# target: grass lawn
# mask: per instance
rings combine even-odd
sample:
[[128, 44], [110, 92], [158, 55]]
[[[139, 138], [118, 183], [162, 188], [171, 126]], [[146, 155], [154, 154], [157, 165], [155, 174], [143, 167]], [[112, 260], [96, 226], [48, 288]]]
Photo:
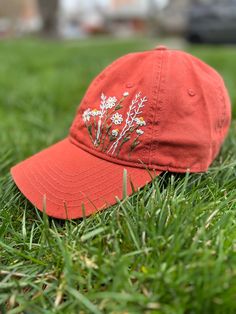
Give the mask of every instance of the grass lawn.
[[[30, 314], [53, 313], [102, 313], [125, 314], [132, 313], [183, 314], [236, 313], [236, 151], [236, 123], [232, 123], [230, 134], [218, 158], [206, 174], [196, 174], [182, 177], [166, 174], [123, 203], [83, 220], [65, 222], [47, 218], [30, 205], [13, 184], [9, 175], [10, 166], [66, 136], [77, 106], [92, 78], [109, 63], [125, 53], [152, 48], [157, 43], [147, 39], [126, 41], [104, 39], [83, 42], [53, 43], [30, 40], [0, 41], [0, 253], [0, 314], [26, 313]], [[222, 73], [230, 92], [233, 104], [236, 105], [236, 47], [189, 46], [187, 50], [209, 63]], [[236, 117], [236, 106], [234, 106], [234, 117]]]

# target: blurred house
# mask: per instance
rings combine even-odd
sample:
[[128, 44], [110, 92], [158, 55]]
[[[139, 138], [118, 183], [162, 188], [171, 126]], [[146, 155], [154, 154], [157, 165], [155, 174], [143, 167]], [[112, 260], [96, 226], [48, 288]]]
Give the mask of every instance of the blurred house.
[[75, 1], [69, 0], [61, 0], [60, 29], [61, 34], [66, 37], [81, 37], [89, 35], [104, 33], [109, 33], [116, 35], [127, 36], [136, 33], [142, 33], [146, 30], [148, 10], [148, 1], [144, 0], [93, 0], [89, 1], [85, 0]]
[[[152, 33], [177, 34], [183, 34], [187, 26], [187, 13], [192, 0], [58, 0], [60, 4], [60, 9], [58, 13], [58, 28], [60, 35], [64, 38], [81, 38], [95, 34], [105, 34], [109, 33], [116, 36], [128, 36], [138, 34], [144, 34], [152, 30]], [[20, 35], [30, 32], [38, 31], [42, 25], [42, 21], [37, 4], [38, 0], [0, 0], [0, 36]]]
[[[187, 26], [187, 13], [192, 0], [89, 0], [82, 0], [78, 1], [74, 0], [61, 0], [62, 7], [60, 28], [62, 33], [65, 37], [77, 37], [100, 33], [110, 33], [119, 36], [128, 36], [136, 34], [144, 34], [151, 31], [151, 33], [176, 34], [183, 34]], [[67, 10], [68, 6], [71, 9]]]
[[22, 33], [31, 32], [40, 29], [40, 17], [38, 13], [37, 5], [36, 0], [0, 0], [0, 36], [6, 36], [17, 35]]
[[150, 1], [144, 0], [111, 0], [109, 5], [107, 9], [106, 16], [108, 23], [109, 28], [112, 33], [117, 35], [126, 36], [131, 35], [135, 33], [145, 33], [147, 30], [149, 11]]
[[41, 20], [37, 4], [37, 0], [22, 0], [22, 8], [21, 15], [19, 19], [19, 28], [21, 32], [25, 33], [30, 32], [34, 32], [39, 30], [41, 26]]
[[21, 9], [21, 1], [17, 0], [8, 1], [6, 0], [0, 0], [0, 36], [5, 36], [9, 34], [12, 34], [16, 26], [16, 20], [18, 17], [20, 13]]
[[81, 0], [79, 2], [75, 0], [61, 0], [61, 7], [59, 17], [59, 31], [62, 36], [66, 38], [82, 38], [89, 35], [103, 33], [107, 33], [106, 21], [104, 12], [106, 9], [100, 2]]
[[154, 18], [158, 31], [165, 35], [181, 35], [185, 34], [187, 28], [188, 22], [188, 13], [191, 7], [191, 5], [193, 1], [191, 0], [170, 0], [166, 1], [165, 5], [162, 9], [158, 10], [156, 15]]

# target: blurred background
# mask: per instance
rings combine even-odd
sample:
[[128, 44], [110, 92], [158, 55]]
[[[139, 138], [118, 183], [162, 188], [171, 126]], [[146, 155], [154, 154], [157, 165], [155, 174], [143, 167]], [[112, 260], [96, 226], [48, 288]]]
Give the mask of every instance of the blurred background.
[[78, 39], [101, 35], [110, 35], [120, 37], [127, 37], [137, 35], [144, 35], [175, 36], [184, 38], [191, 42], [202, 43], [232, 43], [236, 42], [236, 0], [0, 0], [0, 38], [33, 34], [39, 34], [46, 37], [68, 39]]

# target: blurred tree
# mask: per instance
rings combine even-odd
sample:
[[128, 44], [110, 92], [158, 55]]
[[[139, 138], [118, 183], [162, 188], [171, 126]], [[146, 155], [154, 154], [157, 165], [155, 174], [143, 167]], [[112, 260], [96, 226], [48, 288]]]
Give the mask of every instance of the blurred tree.
[[42, 18], [43, 23], [42, 32], [43, 35], [49, 37], [54, 37], [58, 35], [58, 14], [59, 4], [59, 0], [38, 0], [39, 11], [40, 11]]

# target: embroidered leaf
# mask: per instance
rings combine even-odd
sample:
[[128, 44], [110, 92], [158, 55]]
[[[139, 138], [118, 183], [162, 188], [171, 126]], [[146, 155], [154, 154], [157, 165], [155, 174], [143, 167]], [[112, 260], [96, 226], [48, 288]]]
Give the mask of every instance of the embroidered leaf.
[[121, 142], [119, 147], [118, 148], [116, 155], [117, 156], [118, 156], [123, 145], [130, 140], [131, 137], [127, 137], [123, 138], [122, 142]]
[[140, 141], [135, 140], [131, 145], [131, 150], [134, 150], [136, 146], [140, 144]]
[[115, 136], [111, 135], [109, 137], [110, 141], [113, 141], [117, 138]]
[[94, 143], [94, 146], [98, 147], [100, 144], [100, 140], [96, 140], [96, 143]]
[[115, 108], [115, 110], [118, 110], [122, 108], [123, 106], [122, 107], [119, 103]]
[[130, 137], [126, 137], [121, 141], [124, 143], [130, 140]]
[[92, 125], [91, 124], [87, 126], [88, 131], [91, 136], [92, 136]]

